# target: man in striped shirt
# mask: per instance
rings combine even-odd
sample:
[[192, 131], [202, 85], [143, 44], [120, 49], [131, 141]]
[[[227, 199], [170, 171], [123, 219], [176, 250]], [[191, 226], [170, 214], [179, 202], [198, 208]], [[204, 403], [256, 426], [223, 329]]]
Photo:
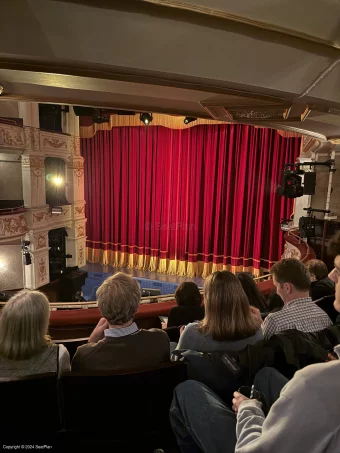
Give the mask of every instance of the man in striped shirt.
[[268, 339], [276, 333], [290, 329], [295, 329], [304, 332], [315, 332], [320, 331], [333, 324], [326, 313], [314, 303], [309, 295], [310, 291], [311, 281], [309, 272], [301, 261], [294, 259], [283, 259], [274, 265], [271, 270], [273, 277], [273, 282], [276, 288], [277, 294], [282, 298], [284, 305], [281, 311], [269, 314], [262, 324], [263, 338]]

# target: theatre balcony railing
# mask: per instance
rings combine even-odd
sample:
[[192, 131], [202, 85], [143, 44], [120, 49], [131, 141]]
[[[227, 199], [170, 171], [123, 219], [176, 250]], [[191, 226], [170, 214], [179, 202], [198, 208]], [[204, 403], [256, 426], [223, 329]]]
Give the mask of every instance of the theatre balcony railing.
[[[90, 301], [86, 302], [50, 302], [51, 311], [50, 316], [49, 333], [54, 341], [61, 342], [67, 342], [71, 340], [82, 342], [88, 338], [101, 317], [97, 302], [95, 301]], [[135, 316], [135, 320], [139, 328], [149, 329], [152, 328], [161, 328], [161, 316], [168, 316], [170, 309], [176, 306], [176, 302], [174, 294], [161, 295], [142, 298], [142, 302]], [[261, 281], [258, 284], [261, 293], [265, 296], [270, 294], [273, 288], [272, 281], [267, 274], [267, 280]], [[0, 307], [6, 304], [6, 302], [0, 302]]]
[[298, 230], [294, 231], [290, 231], [285, 233], [284, 237], [285, 241], [284, 252], [281, 258], [295, 258], [305, 263], [312, 259], [316, 258], [315, 252], [303, 238], [299, 235]]

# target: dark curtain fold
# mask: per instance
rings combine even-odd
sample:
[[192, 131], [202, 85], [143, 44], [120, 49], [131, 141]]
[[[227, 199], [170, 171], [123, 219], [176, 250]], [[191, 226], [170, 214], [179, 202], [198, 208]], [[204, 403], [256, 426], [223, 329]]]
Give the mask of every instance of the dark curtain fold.
[[274, 130], [241, 125], [203, 125], [181, 130], [177, 130], [160, 127], [121, 127], [106, 131], [99, 131], [92, 139], [81, 139], [82, 153], [85, 159], [85, 185], [88, 259], [106, 264], [119, 265], [183, 275], [207, 275], [216, 269], [248, 270], [256, 274], [270, 267], [282, 254], [284, 242], [279, 220], [290, 216], [293, 206], [292, 201], [275, 195], [276, 188], [280, 181], [284, 163], [294, 162], [299, 154], [300, 138], [283, 138]]

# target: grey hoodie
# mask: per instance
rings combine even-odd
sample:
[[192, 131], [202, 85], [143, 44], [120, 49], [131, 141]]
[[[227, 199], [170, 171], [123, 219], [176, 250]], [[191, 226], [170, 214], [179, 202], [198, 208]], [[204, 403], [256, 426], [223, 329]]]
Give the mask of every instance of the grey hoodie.
[[[311, 365], [296, 373], [293, 379], [282, 389], [280, 397], [271, 408], [267, 417], [265, 418], [259, 402], [255, 400], [246, 400], [240, 405], [237, 417], [237, 442], [234, 453], [340, 453], [340, 361], [336, 360], [323, 364]], [[334, 349], [339, 357], [340, 345]]]

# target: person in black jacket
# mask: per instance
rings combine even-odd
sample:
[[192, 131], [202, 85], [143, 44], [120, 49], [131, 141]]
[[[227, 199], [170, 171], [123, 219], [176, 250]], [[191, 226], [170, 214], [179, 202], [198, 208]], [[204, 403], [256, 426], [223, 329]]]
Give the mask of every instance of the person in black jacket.
[[313, 301], [315, 301], [318, 306], [326, 312], [331, 319], [334, 324], [338, 314], [333, 305], [335, 298], [335, 285], [333, 281], [328, 278], [328, 269], [325, 263], [320, 260], [314, 259], [305, 264], [310, 273], [311, 277], [311, 296]]
[[204, 317], [204, 308], [202, 305], [202, 297], [196, 284], [192, 282], [184, 282], [176, 289], [175, 296], [176, 302], [178, 306], [171, 309], [169, 313], [167, 327], [179, 327], [193, 322], [202, 320]]

